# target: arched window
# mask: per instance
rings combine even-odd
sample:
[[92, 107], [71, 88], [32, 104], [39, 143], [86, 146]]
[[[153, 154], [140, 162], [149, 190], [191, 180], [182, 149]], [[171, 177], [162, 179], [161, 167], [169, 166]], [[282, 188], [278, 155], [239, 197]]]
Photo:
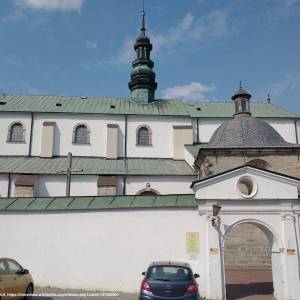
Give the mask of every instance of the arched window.
[[90, 131], [87, 126], [88, 125], [83, 124], [79, 124], [74, 127], [73, 134], [73, 143], [80, 144], [89, 144], [90, 142]]
[[150, 188], [146, 188], [141, 190], [136, 194], [139, 195], [160, 195], [159, 192], [154, 189]]
[[143, 125], [143, 126], [138, 127], [137, 132], [137, 145], [151, 145], [152, 143], [151, 129], [147, 126]]
[[8, 131], [8, 139], [6, 139], [10, 142], [24, 142], [25, 140], [25, 131], [24, 127], [21, 122], [16, 122], [12, 124], [11, 124]]

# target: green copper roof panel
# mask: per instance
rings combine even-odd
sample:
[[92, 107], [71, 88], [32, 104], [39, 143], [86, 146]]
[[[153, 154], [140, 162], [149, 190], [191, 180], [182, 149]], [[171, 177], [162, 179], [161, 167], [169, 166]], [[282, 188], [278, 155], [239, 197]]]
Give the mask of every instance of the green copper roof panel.
[[[92, 175], [174, 175], [172, 176], [180, 175], [191, 176], [195, 175], [193, 169], [184, 161], [180, 161], [169, 159], [129, 159], [107, 160], [103, 158], [74, 157], [72, 167], [75, 169], [82, 169], [84, 170], [73, 174]], [[65, 174], [59, 172], [67, 168], [68, 162], [66, 157], [49, 158], [31, 157], [0, 157], [0, 173], [31, 174]]]
[[64, 211], [73, 210], [91, 210], [114, 209], [132, 209], [153, 208], [151, 209], [169, 207], [185, 207], [196, 208], [195, 195], [163, 195], [151, 196], [153, 195], [145, 196], [133, 195], [131, 196], [113, 196], [81, 197], [56, 197], [34, 198], [0, 198], [0, 211], [13, 211], [17, 210], [22, 211], [45, 211], [66, 210]]
[[16, 198], [7, 198], [1, 199], [0, 197], [0, 210], [3, 210], [7, 208], [14, 202], [18, 199]]
[[75, 200], [71, 197], [57, 197], [59, 198], [54, 198], [47, 207], [47, 210], [60, 210], [69, 209], [69, 206], [71, 202], [71, 201]]
[[[30, 210], [42, 210], [46, 209], [49, 204], [55, 199], [53, 198], [35, 198], [35, 200], [31, 202], [29, 206], [27, 206], [27, 209]], [[1, 198], [0, 201], [1, 203]]]
[[186, 207], [197, 206], [195, 198], [195, 195], [178, 195], [176, 206], [179, 207], [181, 206]]
[[[234, 105], [232, 101], [214, 103], [210, 102], [196, 103], [192, 103], [176, 100], [157, 100], [148, 104], [140, 104], [129, 99], [102, 98], [96, 97], [56, 96], [18, 95], [10, 95], [0, 95], [0, 112], [15, 112], [74, 113], [100, 114], [143, 115], [178, 116], [208, 118], [231, 118], [234, 111]], [[254, 102], [251, 101], [251, 110], [254, 116], [258, 117], [273, 118], [299, 118], [299, 115], [289, 112], [273, 104]]]
[[36, 199], [34, 198], [19, 198], [8, 206], [9, 209], [12, 210], [22, 210], [27, 209], [27, 207]]
[[134, 198], [136, 196], [115, 196], [113, 201], [110, 204], [109, 208], [127, 208], [131, 207], [132, 202], [133, 204]]
[[156, 196], [144, 196], [140, 195], [142, 196], [136, 196], [132, 204], [131, 203], [131, 207], [141, 208], [146, 207], [153, 207]]
[[[115, 196], [104, 196], [102, 197], [94, 197], [92, 201], [89, 204], [89, 209], [108, 209], [110, 207], [110, 203], [113, 201], [114, 197]], [[79, 199], [81, 199], [80, 197]]]

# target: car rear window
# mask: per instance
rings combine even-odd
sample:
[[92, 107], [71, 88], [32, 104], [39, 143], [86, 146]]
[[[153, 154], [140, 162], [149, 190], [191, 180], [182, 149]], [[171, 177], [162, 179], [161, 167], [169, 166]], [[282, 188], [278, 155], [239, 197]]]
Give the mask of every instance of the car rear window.
[[147, 278], [154, 280], [169, 281], [184, 281], [191, 280], [192, 276], [191, 272], [188, 268], [179, 266], [154, 266], [149, 269]]

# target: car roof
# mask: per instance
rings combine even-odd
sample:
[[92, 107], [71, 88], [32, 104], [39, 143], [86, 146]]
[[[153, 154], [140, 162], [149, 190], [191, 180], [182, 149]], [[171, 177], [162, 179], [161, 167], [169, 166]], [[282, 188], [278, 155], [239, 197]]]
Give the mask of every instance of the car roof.
[[156, 262], [152, 262], [149, 266], [149, 267], [158, 266], [164, 266], [168, 265], [173, 266], [186, 267], [191, 268], [189, 264], [185, 262], [169, 261], [154, 261]]

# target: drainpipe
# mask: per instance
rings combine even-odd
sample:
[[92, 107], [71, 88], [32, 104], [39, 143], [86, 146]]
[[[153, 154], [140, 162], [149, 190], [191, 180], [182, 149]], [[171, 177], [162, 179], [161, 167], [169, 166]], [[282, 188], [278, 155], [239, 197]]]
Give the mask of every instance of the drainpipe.
[[30, 130], [29, 145], [29, 151], [28, 156], [31, 157], [32, 147], [32, 139], [33, 129], [34, 121], [33, 112], [31, 112], [31, 126]]
[[125, 115], [125, 131], [124, 136], [125, 140], [124, 151], [124, 157], [126, 160], [127, 156], [127, 135], [128, 121], [128, 117], [129, 116]]
[[8, 184], [7, 197], [10, 198], [11, 196], [11, 180], [12, 182], [11, 178], [11, 174], [9, 172], [8, 177]]
[[294, 121], [295, 130], [296, 144], [299, 144], [298, 134], [297, 127], [297, 120]]
[[198, 145], [200, 141], [199, 132], [199, 118], [197, 118], [197, 143]]
[[124, 176], [123, 179], [123, 195], [126, 195], [126, 176]]

